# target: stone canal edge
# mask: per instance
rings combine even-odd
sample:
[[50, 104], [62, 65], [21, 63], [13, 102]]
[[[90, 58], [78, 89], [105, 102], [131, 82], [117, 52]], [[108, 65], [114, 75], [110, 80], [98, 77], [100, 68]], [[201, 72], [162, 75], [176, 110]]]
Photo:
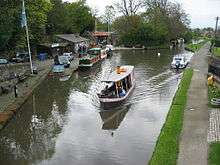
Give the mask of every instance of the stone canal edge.
[[[41, 69], [38, 73], [38, 74], [30, 76], [26, 82], [23, 82], [29, 85], [28, 86], [27, 88], [24, 84], [18, 85], [18, 96], [17, 98], [13, 97], [9, 97], [7, 98], [9, 101], [9, 105], [8, 102], [0, 101], [0, 104], [5, 106], [6, 108], [0, 112], [0, 130], [3, 129], [13, 116], [18, 112], [20, 108], [27, 100], [37, 86], [41, 84], [41, 83], [46, 77], [51, 70], [52, 64], [51, 60], [47, 60], [49, 61], [45, 61], [43, 64], [39, 64], [42, 65]], [[12, 93], [11, 95], [13, 95]]]

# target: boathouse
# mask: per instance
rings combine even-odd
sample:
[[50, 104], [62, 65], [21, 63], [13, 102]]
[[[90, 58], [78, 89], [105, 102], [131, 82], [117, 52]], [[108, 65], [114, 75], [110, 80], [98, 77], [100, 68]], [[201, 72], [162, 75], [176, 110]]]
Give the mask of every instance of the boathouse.
[[79, 45], [82, 44], [89, 45], [89, 39], [82, 37], [76, 34], [59, 34], [61, 35], [56, 35], [56, 36], [58, 40], [58, 42], [59, 42], [63, 43], [61, 42], [68, 43], [70, 47], [70, 49], [71, 49], [73, 53], [77, 53], [78, 51]]
[[70, 52], [72, 51], [71, 48], [70, 44], [66, 43], [45, 43], [37, 45], [37, 53], [39, 57], [42, 54], [46, 54], [47, 58], [54, 57], [57, 55], [60, 55], [64, 53], [65, 52]]
[[115, 33], [111, 32], [103, 32], [95, 31], [97, 32], [93, 32], [92, 35], [96, 40], [96, 43], [99, 44], [105, 44], [103, 45], [110, 44], [115, 45], [116, 43], [116, 39], [117, 37]]

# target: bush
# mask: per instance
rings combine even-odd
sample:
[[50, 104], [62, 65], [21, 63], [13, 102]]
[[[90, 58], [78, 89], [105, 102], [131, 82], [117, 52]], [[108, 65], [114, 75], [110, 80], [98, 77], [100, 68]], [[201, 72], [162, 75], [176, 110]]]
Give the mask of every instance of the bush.
[[220, 47], [220, 38], [216, 39], [213, 40], [213, 41], [216, 47]]

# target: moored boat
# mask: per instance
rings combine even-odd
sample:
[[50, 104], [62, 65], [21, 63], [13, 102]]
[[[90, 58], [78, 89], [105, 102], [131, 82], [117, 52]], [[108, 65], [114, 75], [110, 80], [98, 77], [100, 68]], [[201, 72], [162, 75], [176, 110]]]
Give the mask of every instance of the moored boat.
[[106, 54], [105, 50], [103, 50], [100, 48], [92, 48], [88, 50], [87, 55], [81, 58], [80, 57], [79, 64], [79, 68], [89, 68], [91, 67], [98, 62], [106, 58], [107, 58], [107, 54]]
[[187, 67], [185, 66], [187, 66], [189, 62], [186, 58], [187, 57], [183, 56], [177, 55], [179, 56], [175, 56], [174, 55], [173, 60], [171, 64], [171, 68], [176, 69], [183, 69]]
[[134, 70], [134, 66], [127, 65], [125, 66], [120, 66], [114, 71], [109, 75], [108, 79], [101, 81], [106, 84], [105, 89], [102, 90], [98, 95], [101, 106], [105, 109], [121, 105], [131, 94], [133, 90], [135, 85]]
[[109, 57], [113, 55], [113, 51], [116, 49], [112, 46], [114, 45], [106, 45], [106, 49], [105, 50], [107, 54], [108, 58]]

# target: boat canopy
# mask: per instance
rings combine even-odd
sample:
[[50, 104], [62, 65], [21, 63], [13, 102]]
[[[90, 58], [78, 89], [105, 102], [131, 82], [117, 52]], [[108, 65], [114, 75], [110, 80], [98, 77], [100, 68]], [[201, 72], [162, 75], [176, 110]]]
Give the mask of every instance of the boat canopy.
[[88, 50], [90, 51], [100, 51], [102, 49], [100, 48], [94, 47], [96, 48], [92, 48]]
[[121, 70], [119, 74], [117, 71], [117, 69], [110, 74], [108, 78], [102, 81], [103, 82], [115, 82], [119, 81], [123, 79], [132, 73], [134, 69], [134, 66], [130, 66], [129, 65], [125, 66], [120, 66], [120, 70]]

